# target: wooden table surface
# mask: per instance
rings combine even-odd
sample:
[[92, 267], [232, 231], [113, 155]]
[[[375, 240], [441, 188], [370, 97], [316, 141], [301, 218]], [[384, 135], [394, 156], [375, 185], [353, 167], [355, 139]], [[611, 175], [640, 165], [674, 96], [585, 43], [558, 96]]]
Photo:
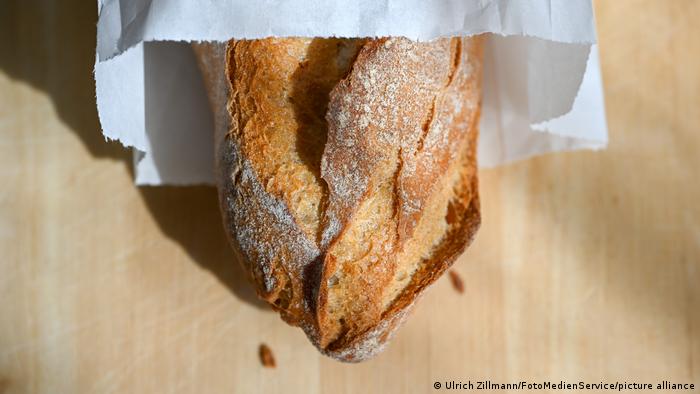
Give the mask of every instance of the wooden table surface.
[[[0, 393], [87, 393], [267, 393], [433, 392], [433, 381], [488, 379], [497, 382], [544, 380], [655, 382], [665, 380], [700, 385], [700, 22], [700, 0], [604, 0], [595, 2], [610, 134], [609, 149], [551, 155], [480, 173], [484, 223], [474, 244], [455, 265], [465, 282], [466, 294], [458, 295], [444, 278], [428, 293], [385, 354], [360, 365], [340, 364], [319, 355], [298, 329], [290, 328], [254, 298], [228, 248], [220, 225], [214, 189], [207, 187], [134, 188], [129, 153], [116, 143], [106, 143], [100, 135], [94, 99], [95, 0], [31, 1], [8, 0], [0, 8]], [[260, 342], [269, 344], [277, 360], [277, 369], [261, 368], [256, 351]]]

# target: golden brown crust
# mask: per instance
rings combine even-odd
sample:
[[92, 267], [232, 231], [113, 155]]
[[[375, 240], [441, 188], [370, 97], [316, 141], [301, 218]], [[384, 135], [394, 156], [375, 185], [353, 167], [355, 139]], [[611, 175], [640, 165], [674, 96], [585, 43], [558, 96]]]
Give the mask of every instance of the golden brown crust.
[[448, 38], [420, 44], [403, 38], [360, 39], [270, 39], [229, 42], [226, 54], [226, 72], [229, 94], [230, 131], [218, 141], [221, 204], [226, 228], [235, 247], [239, 250], [262, 298], [280, 310], [285, 321], [303, 328], [313, 343], [325, 354], [346, 361], [361, 361], [378, 352], [405, 318], [419, 294], [445, 271], [471, 240], [480, 224], [475, 151], [480, 100], [481, 47], [479, 38]]
[[[321, 347], [329, 349], [341, 349], [378, 325], [386, 316], [384, 299], [401, 261], [397, 258], [409, 242], [425, 235], [413, 233], [432, 196], [439, 193], [437, 185], [449, 175], [448, 165], [461, 160], [460, 153], [472, 148], [478, 119], [479, 91], [480, 45], [472, 40], [444, 39], [428, 43], [417, 43], [402, 39], [381, 39], [369, 43], [362, 49], [351, 74], [333, 90], [329, 107], [329, 136], [323, 158], [322, 173], [330, 188], [329, 205], [326, 212], [327, 227], [323, 239], [333, 239], [326, 252], [320, 286], [317, 314]], [[390, 217], [381, 217], [374, 231], [370, 230], [371, 240], [359, 231], [353, 232], [357, 223], [371, 221], [381, 215], [371, 203], [372, 215], [368, 218], [363, 210], [368, 200], [381, 196], [386, 181], [390, 183], [393, 210]], [[375, 243], [357, 252], [343, 265], [335, 249], [347, 249], [346, 242]], [[438, 265], [446, 263], [412, 254], [413, 262], [439, 271]], [[399, 305], [403, 298], [413, 300], [405, 291], [399, 294]], [[373, 260], [373, 248], [381, 250]], [[454, 258], [441, 254], [441, 259]]]

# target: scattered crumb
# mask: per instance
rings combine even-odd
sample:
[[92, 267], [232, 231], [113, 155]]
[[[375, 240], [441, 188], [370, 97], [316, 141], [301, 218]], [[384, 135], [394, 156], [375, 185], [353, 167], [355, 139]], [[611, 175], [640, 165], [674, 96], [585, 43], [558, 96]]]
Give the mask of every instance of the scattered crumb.
[[276, 366], [275, 360], [273, 354], [271, 350], [265, 343], [259, 345], [259, 354], [260, 360], [263, 366], [269, 368], [275, 368]]
[[454, 270], [450, 270], [449, 272], [449, 276], [453, 287], [458, 293], [463, 294], [464, 292], [464, 285], [463, 281], [459, 275]]
[[5, 393], [8, 389], [10, 385], [10, 383], [9, 379], [7, 379], [0, 377], [0, 394], [1, 394]]

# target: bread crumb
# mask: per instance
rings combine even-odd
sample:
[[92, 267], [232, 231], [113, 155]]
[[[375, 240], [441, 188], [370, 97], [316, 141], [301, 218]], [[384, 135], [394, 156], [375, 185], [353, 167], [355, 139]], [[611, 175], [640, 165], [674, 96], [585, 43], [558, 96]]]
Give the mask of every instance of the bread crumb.
[[0, 394], [2, 394], [6, 392], [9, 388], [10, 384], [10, 380], [9, 379], [0, 377]]
[[454, 270], [450, 270], [449, 272], [449, 276], [453, 287], [459, 294], [463, 294], [464, 292], [464, 285], [463, 281], [459, 275]]
[[276, 363], [273, 354], [270, 348], [266, 344], [262, 343], [259, 347], [259, 355], [261, 363], [264, 367], [269, 368], [276, 368]]

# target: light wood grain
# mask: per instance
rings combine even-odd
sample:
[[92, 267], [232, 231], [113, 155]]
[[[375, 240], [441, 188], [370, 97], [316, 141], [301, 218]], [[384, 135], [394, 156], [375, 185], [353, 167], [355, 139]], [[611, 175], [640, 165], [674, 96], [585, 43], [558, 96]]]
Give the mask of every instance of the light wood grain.
[[[465, 295], [458, 295], [445, 277], [427, 294], [387, 352], [362, 365], [344, 365], [319, 356], [298, 330], [288, 327], [275, 314], [255, 302], [227, 246], [219, 222], [215, 192], [209, 188], [133, 188], [129, 154], [117, 144], [102, 141], [95, 110], [93, 81], [95, 1], [25, 2], [9, 0], [0, 5], [0, 389], [0, 393], [105, 393], [358, 392], [431, 392], [434, 380], [613, 380], [654, 382], [663, 379], [700, 384], [700, 61], [700, 2], [693, 0], [604, 0], [595, 2], [611, 141], [608, 150], [551, 155], [481, 173], [483, 225], [474, 245], [455, 266], [465, 282]], [[262, 368], [256, 355], [260, 341], [270, 345], [277, 360], [277, 369]]]

